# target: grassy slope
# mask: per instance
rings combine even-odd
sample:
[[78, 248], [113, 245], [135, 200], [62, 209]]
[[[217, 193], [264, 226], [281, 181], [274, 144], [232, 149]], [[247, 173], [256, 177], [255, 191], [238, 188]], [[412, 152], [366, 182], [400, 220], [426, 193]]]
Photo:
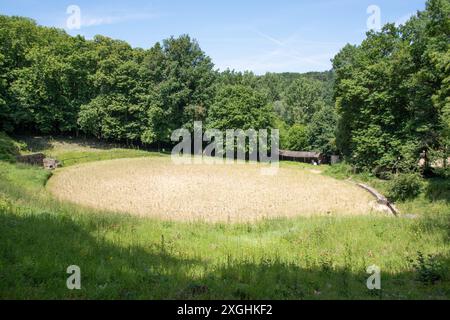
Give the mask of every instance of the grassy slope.
[[1, 132], [0, 133], [0, 161], [14, 162], [16, 157], [19, 153], [19, 149], [15, 141], [5, 134]]
[[[166, 222], [114, 214], [108, 215], [92, 212], [56, 201], [47, 194], [44, 186], [50, 174], [40, 169], [0, 162], [0, 298], [81, 298], [198, 299], [202, 298], [273, 299], [326, 299], [330, 298], [353, 299], [373, 298], [398, 299], [437, 298], [446, 299], [450, 298], [449, 268], [449, 220], [450, 204], [444, 199], [432, 203], [425, 195], [414, 202], [399, 205], [403, 211], [410, 209], [421, 216], [417, 219], [381, 217], [313, 218], [285, 219], [261, 222], [255, 225], [193, 224]], [[141, 151], [85, 147], [60, 144], [48, 152], [66, 160], [65, 165], [101, 159], [157, 155]], [[374, 264], [381, 266], [383, 291], [375, 292], [367, 290], [365, 283], [368, 276], [365, 272], [366, 268]], [[82, 291], [69, 291], [66, 287], [66, 267], [76, 264], [82, 268]], [[410, 259], [416, 259], [418, 251], [436, 256], [434, 264], [419, 272], [413, 268]], [[442, 279], [433, 284], [418, 280], [420, 275], [431, 274], [442, 274]], [[338, 172], [327, 172], [334, 175]]]

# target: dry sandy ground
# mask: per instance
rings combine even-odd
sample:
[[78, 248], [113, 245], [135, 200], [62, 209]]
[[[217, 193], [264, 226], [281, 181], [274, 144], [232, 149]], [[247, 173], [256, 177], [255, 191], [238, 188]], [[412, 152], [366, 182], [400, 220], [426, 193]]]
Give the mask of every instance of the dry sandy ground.
[[124, 159], [91, 163], [58, 170], [48, 183], [48, 189], [59, 199], [94, 208], [173, 220], [190, 221], [229, 222], [245, 222], [266, 218], [320, 215], [360, 215], [374, 212], [373, 200], [367, 192], [348, 182], [336, 180], [305, 169], [294, 167], [281, 167], [275, 176], [265, 176], [261, 174], [261, 164], [208, 165], [174, 165], [169, 158], [139, 158], [137, 159]]

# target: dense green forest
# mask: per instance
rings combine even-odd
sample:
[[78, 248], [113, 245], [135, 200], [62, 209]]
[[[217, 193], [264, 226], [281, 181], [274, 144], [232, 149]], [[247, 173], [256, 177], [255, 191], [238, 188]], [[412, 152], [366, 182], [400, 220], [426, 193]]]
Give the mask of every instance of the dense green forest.
[[271, 127], [280, 129], [282, 148], [294, 150], [317, 150], [328, 154], [341, 153], [358, 168], [382, 171], [413, 170], [417, 165], [421, 151], [428, 150], [437, 160], [447, 158], [450, 151], [450, 101], [449, 0], [429, 0], [425, 12], [420, 12], [403, 26], [387, 25], [379, 32], [370, 32], [360, 46], [345, 46], [333, 60], [333, 70], [327, 72], [269, 74], [257, 76], [250, 72], [217, 71], [212, 61], [188, 35], [167, 39], [146, 50], [132, 47], [125, 42], [100, 36], [88, 41], [81, 36], [73, 37], [58, 29], [39, 26], [28, 18], [0, 16], [0, 130], [10, 133], [27, 132], [60, 135], [85, 135], [107, 140], [148, 145], [164, 145], [170, 143], [171, 131], [183, 127], [191, 129], [195, 120], [204, 122], [209, 127], [232, 129], [264, 128]]
[[[133, 48], [124, 42], [97, 35], [92, 41], [79, 37], [71, 37], [61, 30], [37, 26], [31, 19], [1, 16], [0, 23], [2, 83], [0, 117], [2, 130], [9, 132], [24, 131], [48, 134], [87, 134], [102, 139], [149, 144], [170, 143], [170, 136], [173, 130], [183, 127], [192, 129], [193, 121], [204, 121], [209, 125], [223, 122], [227, 129], [280, 127], [287, 136], [290, 128], [298, 128], [293, 124], [311, 122], [314, 113], [309, 104], [314, 106], [314, 111], [327, 107], [332, 111], [332, 73], [290, 74], [268, 74], [264, 76], [256, 76], [250, 72], [241, 73], [232, 71], [218, 72], [209, 58], [200, 48], [197, 42], [186, 35], [168, 39], [156, 44], [148, 50]], [[297, 148], [308, 148], [308, 144], [321, 146], [312, 136]], [[328, 139], [334, 138], [330, 128], [323, 128], [329, 131]], [[313, 125], [320, 127], [320, 118]], [[300, 126], [302, 132], [307, 128]], [[283, 137], [286, 142], [289, 136]]]
[[419, 153], [426, 149], [436, 158], [447, 159], [449, 155], [450, 139], [450, 45], [450, 0], [432, 0], [427, 2], [426, 10], [413, 17], [404, 25], [397, 27], [392, 24], [385, 25], [381, 32], [370, 32], [360, 46], [346, 45], [332, 62], [336, 73], [335, 98], [340, 120], [337, 132], [338, 148], [353, 162], [364, 168], [377, 168], [381, 171], [388, 169], [408, 170], [416, 166]]

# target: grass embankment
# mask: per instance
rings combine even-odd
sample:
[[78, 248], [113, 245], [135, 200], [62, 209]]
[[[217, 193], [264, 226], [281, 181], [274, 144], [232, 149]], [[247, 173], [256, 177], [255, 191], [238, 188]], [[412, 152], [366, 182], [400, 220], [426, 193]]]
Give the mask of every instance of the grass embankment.
[[15, 141], [5, 134], [1, 132], [0, 133], [0, 161], [13, 162], [16, 160], [16, 156], [20, 154], [18, 145]]
[[[449, 273], [449, 199], [430, 199], [426, 192], [417, 200], [398, 205], [404, 213], [410, 208], [418, 217], [414, 219], [366, 216], [354, 217], [321, 217], [268, 220], [253, 224], [218, 224], [167, 222], [124, 215], [99, 213], [55, 200], [46, 192], [45, 185], [50, 173], [37, 168], [0, 162], [0, 298], [31, 298], [100, 299], [121, 298], [125, 299], [224, 298], [251, 299], [379, 299], [448, 299], [450, 295]], [[61, 158], [80, 158], [65, 166], [102, 158], [101, 152], [113, 158], [156, 155], [142, 151], [114, 149], [110, 150], [99, 149], [65, 152], [72, 147], [59, 147], [50, 150]], [[366, 287], [366, 267], [375, 264], [381, 268], [382, 291], [369, 291]], [[66, 288], [66, 267], [77, 264], [81, 269], [81, 291], [71, 291]], [[425, 260], [418, 259], [418, 251], [425, 255]]]

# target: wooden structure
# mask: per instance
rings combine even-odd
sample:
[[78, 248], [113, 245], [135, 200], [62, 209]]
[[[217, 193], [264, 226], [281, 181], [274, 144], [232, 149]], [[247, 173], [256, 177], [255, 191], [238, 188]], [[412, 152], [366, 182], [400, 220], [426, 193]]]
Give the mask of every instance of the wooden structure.
[[280, 160], [295, 161], [297, 162], [322, 164], [325, 162], [325, 158], [321, 153], [317, 152], [313, 152], [295, 151], [279, 150]]

